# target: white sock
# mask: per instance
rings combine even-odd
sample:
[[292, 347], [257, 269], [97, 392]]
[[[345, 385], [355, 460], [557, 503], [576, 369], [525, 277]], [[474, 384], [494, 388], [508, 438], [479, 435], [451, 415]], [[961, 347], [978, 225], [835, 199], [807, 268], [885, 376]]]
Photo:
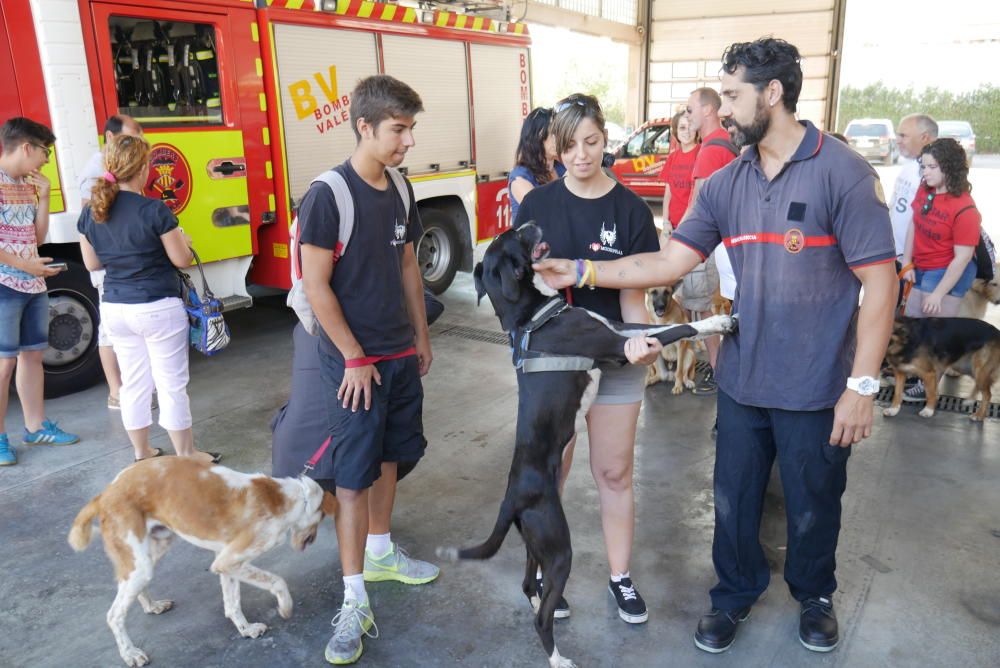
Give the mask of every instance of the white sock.
[[391, 551], [391, 532], [384, 534], [368, 534], [366, 541], [366, 549], [373, 557], [378, 558], [385, 556]]
[[343, 580], [345, 588], [344, 600], [354, 600], [361, 604], [368, 602], [368, 597], [365, 586], [363, 574], [355, 574], [357, 575], [344, 576]]
[[611, 574], [611, 581], [615, 583], [619, 582], [624, 578], [629, 578], [631, 574], [627, 571], [620, 574]]

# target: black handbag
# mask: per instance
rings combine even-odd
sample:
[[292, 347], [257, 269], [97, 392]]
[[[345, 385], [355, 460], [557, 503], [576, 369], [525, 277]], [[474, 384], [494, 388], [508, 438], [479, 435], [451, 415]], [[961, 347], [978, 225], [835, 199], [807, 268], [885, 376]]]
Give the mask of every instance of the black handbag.
[[181, 282], [181, 294], [190, 324], [190, 344], [199, 352], [208, 356], [216, 355], [227, 347], [231, 339], [231, 332], [222, 314], [223, 308], [222, 302], [214, 296], [208, 285], [199, 257], [192, 247], [192, 250], [202, 282], [202, 292], [200, 296], [193, 282], [187, 274], [178, 270], [179, 278]]

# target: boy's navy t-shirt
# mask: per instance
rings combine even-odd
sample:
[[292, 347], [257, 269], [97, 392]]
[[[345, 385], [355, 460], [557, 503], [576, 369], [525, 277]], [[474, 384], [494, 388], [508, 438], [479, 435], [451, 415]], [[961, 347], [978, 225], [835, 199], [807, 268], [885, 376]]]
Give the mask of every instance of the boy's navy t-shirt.
[[[355, 223], [349, 243], [335, 267], [330, 284], [352, 333], [367, 356], [387, 355], [401, 352], [414, 344], [414, 332], [406, 309], [402, 280], [402, 261], [405, 244], [418, 240], [423, 231], [411, 186], [406, 182], [411, 211], [407, 220], [402, 200], [390, 178], [386, 190], [377, 190], [356, 174], [348, 159], [343, 166], [355, 205]], [[326, 183], [312, 183], [297, 210], [302, 243], [330, 250], [335, 249], [339, 235], [339, 214], [333, 192]], [[341, 361], [343, 355], [321, 329], [321, 350]]]
[[[570, 192], [563, 179], [532, 189], [523, 199], [513, 227], [532, 221], [542, 229], [544, 240], [549, 244], [552, 257], [589, 259], [595, 261], [609, 261], [633, 254], [659, 251], [659, 241], [649, 206], [630, 190], [618, 182], [607, 194], [595, 199], [581, 198]], [[621, 321], [620, 291], [615, 289], [572, 288], [573, 305], [588, 309], [608, 319]]]
[[111, 207], [108, 220], [102, 224], [94, 221], [90, 207], [85, 207], [77, 223], [77, 230], [83, 234], [94, 249], [106, 271], [103, 301], [110, 303], [139, 304], [148, 303], [167, 297], [180, 297], [180, 285], [176, 269], [170, 260], [160, 237], [178, 226], [176, 217], [163, 202], [126, 191], [120, 191]]

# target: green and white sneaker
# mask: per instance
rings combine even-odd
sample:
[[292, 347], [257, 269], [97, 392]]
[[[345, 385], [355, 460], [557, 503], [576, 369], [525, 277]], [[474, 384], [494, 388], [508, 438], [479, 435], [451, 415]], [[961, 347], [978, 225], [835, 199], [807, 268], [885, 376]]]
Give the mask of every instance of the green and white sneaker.
[[376, 558], [366, 549], [363, 574], [365, 582], [396, 581], [413, 585], [429, 583], [437, 578], [440, 571], [438, 567], [430, 563], [412, 558], [401, 548], [396, 543], [391, 543], [391, 549], [386, 555]]
[[[334, 632], [325, 649], [325, 659], [330, 663], [336, 665], [354, 664], [361, 656], [363, 652], [362, 636], [378, 638], [378, 629], [375, 625], [373, 612], [368, 601], [360, 604], [354, 599], [344, 601], [340, 610], [331, 622]], [[370, 629], [375, 629], [373, 634]]]

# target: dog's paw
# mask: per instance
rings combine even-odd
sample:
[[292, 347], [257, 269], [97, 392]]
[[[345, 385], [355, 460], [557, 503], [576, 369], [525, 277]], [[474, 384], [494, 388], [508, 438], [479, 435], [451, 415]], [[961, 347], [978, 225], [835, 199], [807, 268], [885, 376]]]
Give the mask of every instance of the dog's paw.
[[894, 407], [887, 407], [882, 410], [882, 415], [885, 417], [894, 417], [898, 414], [900, 410], [900, 406], [896, 406]]
[[291, 618], [293, 610], [293, 601], [289, 593], [287, 591], [277, 596], [278, 606], [278, 612], [281, 617], [286, 620]]
[[435, 552], [438, 557], [450, 561], [457, 561], [459, 558], [458, 554], [459, 552], [458, 548], [452, 547], [445, 547], [441, 546], [436, 548]]
[[683, 382], [684, 387], [687, 389], [692, 390], [696, 387], [696, 383], [694, 380], [690, 379], [685, 379]]
[[149, 662], [149, 658], [142, 650], [134, 646], [121, 650], [121, 656], [126, 665], [135, 667], [146, 666]]
[[148, 606], [143, 606], [143, 609], [146, 614], [152, 614], [156, 615], [161, 614], [173, 608], [174, 601], [165, 599], [163, 600], [154, 600], [150, 601]]
[[556, 652], [553, 656], [549, 657], [550, 668], [577, 668], [577, 665], [569, 658], [561, 656]]
[[671, 393], [674, 395], [679, 395], [683, 393], [684, 386], [682, 385], [675, 384], [671, 389]]
[[924, 408], [920, 410], [918, 414], [920, 417], [927, 418], [933, 417], [935, 413], [935, 409], [926, 405]]
[[246, 623], [243, 627], [239, 628], [239, 632], [242, 637], [249, 638], [258, 638], [266, 632], [268, 628], [266, 624], [260, 623]]
[[721, 334], [734, 334], [737, 330], [737, 321], [736, 317], [725, 315], [714, 316], [698, 321], [690, 323], [698, 332], [698, 337], [703, 337]]
[[975, 414], [973, 414], [969, 416], [970, 421], [980, 423], [978, 422], [983, 422], [983, 418], [982, 418]]

